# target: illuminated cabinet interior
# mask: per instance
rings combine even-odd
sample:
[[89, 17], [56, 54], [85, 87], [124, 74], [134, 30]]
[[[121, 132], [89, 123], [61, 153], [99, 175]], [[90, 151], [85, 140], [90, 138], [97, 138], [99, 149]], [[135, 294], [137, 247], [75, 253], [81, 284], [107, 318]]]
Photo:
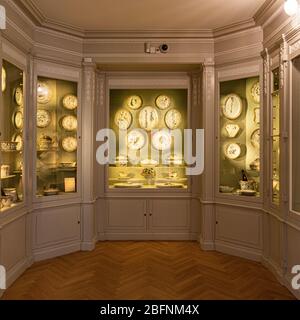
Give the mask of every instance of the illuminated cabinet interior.
[[229, 81], [220, 82], [220, 189], [220, 193], [225, 194], [251, 196], [259, 196], [260, 192], [260, 94], [260, 85], [258, 77], [247, 78]]
[[77, 187], [76, 183], [77, 179], [77, 132], [78, 126], [77, 111], [78, 107], [77, 90], [77, 83], [68, 81], [38, 77], [37, 90], [37, 114], [36, 169], [37, 177], [36, 184], [37, 188], [36, 193], [38, 197], [61, 195], [72, 193], [76, 193]]
[[[175, 148], [175, 139], [172, 135], [172, 130], [179, 132], [179, 144], [183, 145], [183, 132], [187, 125], [187, 117], [188, 97], [187, 90], [183, 89], [174, 89], [158, 90], [152, 89], [134, 90], [114, 89], [110, 91], [110, 126], [116, 134], [117, 140], [117, 145], [116, 156], [114, 164], [110, 165], [109, 172], [109, 186], [113, 189], [121, 188], [174, 189], [186, 189], [188, 186], [188, 180], [185, 174], [184, 152], [184, 148]], [[121, 139], [124, 143], [120, 144]]]
[[1, 188], [1, 211], [15, 206], [19, 203], [23, 202], [24, 198], [24, 189], [23, 185], [24, 179], [24, 147], [23, 139], [25, 124], [25, 113], [24, 104], [25, 100], [24, 93], [24, 76], [22, 70], [7, 61], [3, 60], [2, 73], [2, 102], [0, 122], [0, 154], [1, 176], [0, 184]]

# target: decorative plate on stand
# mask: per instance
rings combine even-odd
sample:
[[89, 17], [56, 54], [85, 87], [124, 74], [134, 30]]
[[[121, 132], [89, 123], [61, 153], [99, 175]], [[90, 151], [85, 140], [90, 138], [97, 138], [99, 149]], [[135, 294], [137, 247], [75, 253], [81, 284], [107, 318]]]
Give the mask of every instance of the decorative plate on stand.
[[140, 113], [139, 116], [139, 122], [141, 127], [147, 131], [150, 131], [156, 128], [157, 128], [159, 121], [159, 116], [157, 110], [150, 106], [146, 106], [148, 107], [143, 108]]
[[168, 109], [169, 108], [171, 104], [171, 100], [168, 96], [164, 95], [159, 95], [161, 96], [157, 97], [156, 101], [156, 105], [159, 109], [164, 110]]
[[143, 103], [142, 98], [139, 96], [135, 95], [130, 97], [129, 97], [127, 101], [127, 105], [130, 109], [135, 110], [139, 109], [139, 107], [140, 109]]
[[115, 123], [119, 128], [121, 130], [126, 130], [131, 126], [132, 122], [132, 116], [130, 112], [124, 109], [122, 109], [117, 112], [115, 116]]
[[224, 99], [224, 104], [222, 105], [223, 113], [226, 118], [231, 120], [235, 120], [241, 116], [243, 109], [243, 104], [242, 100], [238, 95], [234, 94], [228, 94]]
[[45, 128], [49, 126], [51, 122], [51, 113], [46, 110], [40, 109], [38, 110], [37, 111], [37, 127], [40, 128]]
[[50, 102], [52, 96], [52, 92], [49, 87], [45, 82], [41, 82], [39, 81], [37, 85], [37, 102], [40, 104], [46, 104]]
[[128, 134], [127, 139], [127, 144], [129, 149], [132, 150], [139, 150], [145, 146], [146, 140], [145, 136], [141, 131], [137, 130], [133, 130]]
[[182, 120], [182, 116], [180, 112], [175, 109], [171, 109], [173, 110], [168, 111], [165, 117], [165, 122], [168, 128], [172, 130], [177, 129], [181, 124]]
[[78, 106], [78, 100], [77, 96], [70, 94], [66, 95], [63, 99], [63, 104], [64, 108], [68, 109], [69, 110], [75, 110]]

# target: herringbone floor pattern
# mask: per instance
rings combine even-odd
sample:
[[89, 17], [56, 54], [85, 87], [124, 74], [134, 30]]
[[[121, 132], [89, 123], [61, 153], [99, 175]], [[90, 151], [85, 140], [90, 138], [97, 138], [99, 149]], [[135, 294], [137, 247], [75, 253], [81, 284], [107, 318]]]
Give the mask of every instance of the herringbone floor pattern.
[[4, 294], [3, 299], [45, 299], [49, 300], [58, 299], [100, 300], [139, 299], [197, 300], [218, 299], [294, 299], [288, 290], [279, 284], [270, 272], [258, 263], [214, 252], [202, 252], [196, 242], [105, 242], [97, 245], [96, 251], [90, 252], [81, 252], [35, 264]]

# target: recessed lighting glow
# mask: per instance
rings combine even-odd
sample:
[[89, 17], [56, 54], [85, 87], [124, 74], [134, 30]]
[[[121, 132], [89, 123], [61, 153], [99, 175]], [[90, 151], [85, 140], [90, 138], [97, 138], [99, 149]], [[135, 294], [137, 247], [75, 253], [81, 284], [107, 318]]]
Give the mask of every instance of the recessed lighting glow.
[[298, 1], [296, 0], [286, 0], [284, 5], [284, 9], [286, 13], [290, 16], [292, 16], [296, 14], [298, 10]]

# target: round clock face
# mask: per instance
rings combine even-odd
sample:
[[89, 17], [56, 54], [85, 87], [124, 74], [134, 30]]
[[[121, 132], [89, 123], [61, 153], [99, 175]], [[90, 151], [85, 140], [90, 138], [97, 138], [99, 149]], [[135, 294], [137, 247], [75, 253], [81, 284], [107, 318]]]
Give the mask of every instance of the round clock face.
[[168, 128], [172, 130], [176, 129], [180, 126], [182, 121], [182, 117], [180, 112], [174, 109], [171, 110], [167, 112], [165, 119], [165, 122]]
[[75, 110], [78, 106], [78, 98], [74, 95], [66, 95], [63, 99], [63, 105], [66, 109], [71, 110]]
[[238, 159], [241, 154], [241, 148], [238, 144], [234, 143], [230, 144], [226, 147], [226, 157], [232, 160]]
[[64, 117], [63, 117], [61, 122], [62, 128], [66, 130], [67, 131], [76, 131], [78, 126], [77, 118], [75, 116], [69, 115]]
[[52, 93], [50, 89], [46, 83], [42, 82], [39, 81], [37, 85], [37, 102], [40, 104], [46, 104], [50, 102], [52, 95]]
[[168, 96], [164, 95], [159, 96], [156, 100], [156, 104], [159, 109], [164, 110], [168, 109], [169, 108], [171, 104], [171, 100]]
[[136, 110], [140, 108], [141, 107], [143, 102], [140, 96], [135, 96], [137, 95], [133, 96], [132, 96], [128, 98], [127, 105], [130, 109]]
[[146, 140], [145, 136], [141, 131], [137, 130], [133, 130], [128, 134], [127, 139], [127, 144], [129, 149], [134, 150], [139, 150], [145, 146]]
[[17, 87], [15, 91], [14, 98], [15, 98], [15, 102], [16, 102], [18, 106], [22, 106], [23, 104], [23, 91], [21, 87]]
[[255, 103], [260, 103], [260, 84], [258, 80], [252, 87], [251, 91], [251, 95]]
[[231, 95], [226, 96], [224, 102], [223, 109], [223, 113], [226, 118], [233, 120], [239, 118], [243, 110], [243, 104], [241, 99], [238, 95], [234, 94], [229, 94]]
[[20, 130], [23, 129], [24, 122], [23, 119], [23, 113], [21, 111], [17, 111], [14, 115], [13, 117], [13, 121], [15, 128]]
[[154, 148], [160, 151], [165, 151], [170, 149], [171, 147], [172, 141], [172, 137], [170, 133], [167, 131], [163, 130], [155, 133], [152, 138], [152, 144]]
[[49, 126], [51, 122], [51, 116], [49, 112], [45, 110], [37, 110], [37, 127], [40, 128], [45, 128]]
[[4, 67], [2, 67], [2, 91], [3, 93], [6, 89], [6, 69], [5, 71]]
[[62, 140], [62, 148], [67, 152], [73, 152], [77, 150], [77, 139], [73, 137], [67, 137]]
[[115, 116], [115, 123], [119, 128], [121, 130], [126, 130], [131, 126], [132, 120], [132, 116], [130, 112], [124, 109], [122, 109], [117, 112]]
[[260, 142], [260, 130], [258, 129], [254, 131], [251, 136], [251, 142], [254, 147], [259, 148]]
[[17, 151], [21, 151], [23, 148], [23, 140], [21, 135], [17, 134], [14, 136], [13, 136], [12, 140], [13, 142], [17, 142], [18, 143], [16, 149]]
[[141, 127], [147, 131], [150, 131], [154, 129], [158, 126], [159, 120], [158, 112], [152, 107], [149, 106], [142, 109], [139, 115], [139, 122]]

